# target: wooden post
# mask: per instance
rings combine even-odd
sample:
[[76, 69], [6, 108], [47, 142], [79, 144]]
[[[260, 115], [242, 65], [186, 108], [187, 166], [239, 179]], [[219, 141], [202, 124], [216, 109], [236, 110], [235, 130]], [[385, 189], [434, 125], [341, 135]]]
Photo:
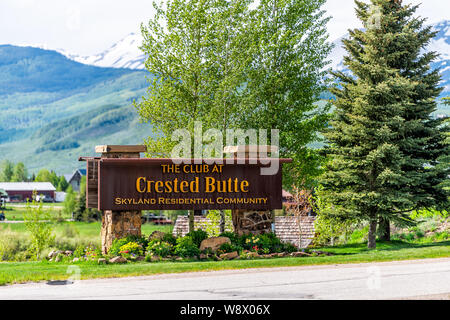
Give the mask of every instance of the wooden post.
[[[114, 239], [121, 238], [131, 235], [141, 236], [141, 211], [118, 211], [106, 210], [102, 212], [102, 225], [101, 229], [102, 247], [102, 252], [106, 254], [111, 246]], [[140, 152], [146, 152], [146, 147], [142, 145], [119, 146], [117, 145], [104, 145], [95, 147], [96, 153], [101, 153], [101, 158], [140, 158]]]
[[[274, 221], [274, 210], [268, 210], [262, 211], [254, 210], [232, 210], [232, 217], [234, 232], [239, 235], [248, 234], [248, 233], [255, 234], [268, 233], [272, 232], [272, 225]], [[245, 146], [226, 146], [224, 149], [224, 153], [232, 154], [236, 159], [241, 154], [245, 154], [245, 158], [259, 158], [259, 154], [258, 151], [265, 151], [267, 155], [271, 152], [277, 152], [278, 150], [276, 146], [267, 146], [247, 145]]]

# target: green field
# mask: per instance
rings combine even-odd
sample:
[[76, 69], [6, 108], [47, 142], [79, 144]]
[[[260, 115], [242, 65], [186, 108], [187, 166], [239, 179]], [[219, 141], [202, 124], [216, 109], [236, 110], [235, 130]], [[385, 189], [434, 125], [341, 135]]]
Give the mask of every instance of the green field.
[[[80, 237], [98, 237], [98, 241], [100, 238], [101, 222], [63, 222], [61, 223], [56, 223], [54, 230], [55, 234], [64, 233], [68, 227], [75, 230], [75, 234]], [[141, 229], [143, 234], [148, 235], [157, 230], [165, 232], [171, 232], [173, 226], [169, 225], [167, 226], [163, 226], [155, 225], [147, 223], [148, 224], [143, 224]], [[18, 223], [6, 224], [2, 223], [0, 226], [0, 236], [2, 235], [2, 231], [9, 230], [16, 232], [26, 233], [26, 226], [22, 223]]]
[[[284, 258], [220, 261], [209, 261], [201, 262], [197, 261], [185, 262], [158, 262], [154, 263], [138, 262], [121, 265], [99, 265], [95, 262], [88, 262], [74, 263], [81, 269], [81, 279], [151, 275], [167, 273], [194, 272], [233, 269], [262, 268], [271, 267], [287, 267], [313, 265], [357, 263], [431, 258], [450, 257], [450, 241], [426, 244], [414, 244], [397, 241], [389, 243], [377, 243], [378, 249], [369, 251], [365, 243], [326, 248], [320, 249], [336, 254], [332, 256], [303, 257], [299, 258]], [[62, 280], [69, 279], [68, 266], [73, 264], [44, 262], [6, 262], [0, 263], [0, 285], [37, 281]]]
[[[0, 212], [3, 212], [7, 221], [24, 221], [24, 214], [26, 211], [26, 204], [21, 203], [19, 204], [7, 204], [6, 208], [0, 210]], [[43, 209], [47, 210], [50, 214], [52, 218], [56, 219], [60, 218], [61, 219], [72, 219], [71, 215], [63, 212], [63, 207], [61, 203], [43, 203]]]

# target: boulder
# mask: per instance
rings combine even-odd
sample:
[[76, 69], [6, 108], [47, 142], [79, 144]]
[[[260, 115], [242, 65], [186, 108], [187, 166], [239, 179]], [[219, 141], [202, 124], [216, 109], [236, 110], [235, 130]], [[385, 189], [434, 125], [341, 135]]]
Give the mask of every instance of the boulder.
[[260, 255], [256, 252], [248, 252], [247, 255], [248, 257], [253, 258], [258, 258], [259, 256]]
[[109, 260], [109, 263], [114, 263], [112, 264], [119, 263], [126, 263], [127, 261], [124, 257], [120, 256], [117, 256]]
[[225, 260], [229, 260], [237, 258], [239, 256], [237, 251], [235, 251], [228, 253], [224, 253], [219, 256], [221, 260], [222, 259]]
[[164, 232], [159, 231], [155, 231], [149, 236], [148, 240], [150, 241], [155, 240], [162, 240], [164, 238], [165, 234]]
[[77, 258], [74, 258], [72, 262], [76, 262], [80, 261], [80, 258], [76, 257]]
[[204, 251], [205, 249], [209, 248], [214, 252], [215, 252], [219, 249], [222, 244], [227, 243], [231, 244], [231, 242], [229, 238], [227, 237], [212, 237], [202, 241], [200, 245], [200, 251]]
[[203, 254], [199, 254], [201, 255], [199, 256], [201, 260], [207, 259], [209, 257], [207, 255], [202, 253]]
[[150, 257], [150, 261], [153, 262], [157, 262], [161, 260], [161, 258], [159, 256], [155, 255], [151, 255]]
[[68, 250], [64, 252], [65, 255], [70, 256], [73, 254], [73, 251]]
[[311, 255], [305, 252], [301, 252], [302, 251], [298, 252], [295, 252], [291, 253], [291, 256], [294, 257], [304, 257], [311, 256]]
[[50, 259], [56, 256], [57, 255], [57, 251], [56, 250], [52, 250], [48, 255], [49, 260]]
[[106, 264], [107, 262], [108, 261], [104, 258], [99, 258], [97, 262], [99, 263], [97, 264]]

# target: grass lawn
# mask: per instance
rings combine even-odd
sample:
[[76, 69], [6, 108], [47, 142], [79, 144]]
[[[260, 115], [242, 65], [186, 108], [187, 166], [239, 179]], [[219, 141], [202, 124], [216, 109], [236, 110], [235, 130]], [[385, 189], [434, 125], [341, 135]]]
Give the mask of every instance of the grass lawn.
[[398, 241], [393, 241], [389, 243], [377, 243], [377, 250], [368, 250], [365, 243], [322, 248], [320, 250], [335, 253], [331, 256], [306, 257], [294, 258], [282, 258], [245, 260], [191, 262], [159, 262], [153, 263], [141, 262], [129, 263], [122, 265], [99, 265], [94, 262], [82, 262], [73, 264], [44, 262], [8, 262], [0, 263], [0, 285], [33, 281], [56, 280], [66, 279], [71, 275], [67, 274], [69, 265], [78, 265], [81, 270], [81, 279], [116, 277], [150, 275], [154, 274], [188, 272], [269, 267], [279, 267], [313, 265], [355, 263], [431, 258], [450, 257], [450, 241], [422, 244], [417, 244]]
[[[8, 204], [5, 209], [0, 209], [0, 212], [4, 212], [6, 220], [13, 221], [19, 221], [17, 220], [23, 221], [24, 212], [26, 212], [26, 204]], [[52, 217], [57, 218], [60, 216], [64, 219], [72, 219], [71, 215], [63, 213], [62, 209], [63, 209], [62, 205], [60, 204], [49, 203], [48, 206], [45, 203], [42, 208], [48, 211]]]
[[[62, 222], [60, 223], [56, 223], [54, 229], [56, 233], [64, 231], [64, 229], [70, 226], [77, 230], [79, 237], [96, 237], [100, 240], [101, 222]], [[171, 225], [164, 226], [154, 225], [146, 223], [147, 224], [143, 224], [141, 229], [142, 233], [146, 235], [150, 235], [153, 231], [157, 230], [165, 232], [171, 232], [173, 226]], [[0, 226], [0, 237], [1, 235], [1, 231], [9, 228], [11, 231], [22, 232], [27, 232], [24, 223], [5, 224], [1, 223]]]

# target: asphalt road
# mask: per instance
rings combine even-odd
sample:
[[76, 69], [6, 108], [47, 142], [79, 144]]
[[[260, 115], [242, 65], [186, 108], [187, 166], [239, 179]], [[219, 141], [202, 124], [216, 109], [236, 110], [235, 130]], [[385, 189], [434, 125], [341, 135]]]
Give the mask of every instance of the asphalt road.
[[[0, 299], [126, 299], [210, 299], [214, 300], [239, 299], [389, 299], [450, 299], [450, 258], [379, 263], [315, 266], [206, 272], [109, 279], [85, 280], [76, 280], [69, 282], [52, 282], [32, 283], [0, 287]], [[73, 279], [77, 279], [77, 270], [69, 270]]]

